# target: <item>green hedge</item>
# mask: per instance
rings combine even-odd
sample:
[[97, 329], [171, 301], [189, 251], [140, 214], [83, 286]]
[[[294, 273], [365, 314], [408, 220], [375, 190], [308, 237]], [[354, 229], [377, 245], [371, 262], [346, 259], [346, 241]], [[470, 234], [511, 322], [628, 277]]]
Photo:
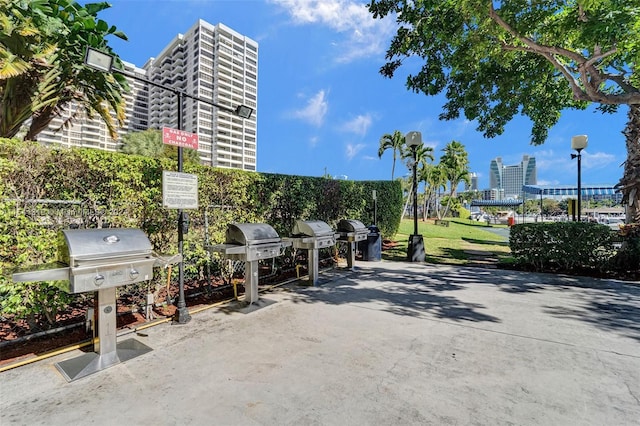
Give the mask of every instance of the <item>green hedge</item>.
[[[59, 217], [70, 211], [81, 227], [138, 227], [145, 230], [156, 252], [169, 254], [177, 252], [177, 211], [162, 208], [162, 170], [176, 171], [176, 160], [150, 158], [85, 148], [47, 147], [37, 143], [0, 138], [0, 315], [10, 314], [25, 318], [31, 324], [55, 321], [56, 312], [68, 305], [70, 297], [53, 285], [38, 283], [12, 283], [11, 272], [15, 269], [56, 260], [56, 234], [59, 229], [70, 226], [69, 217]], [[199, 205], [198, 210], [188, 210], [190, 229], [184, 240], [185, 278], [197, 280], [202, 277], [208, 254], [205, 238], [212, 244], [224, 242], [225, 231], [229, 222], [263, 222], [271, 224], [282, 236], [289, 236], [296, 219], [323, 220], [333, 226], [342, 218], [357, 219], [368, 225], [373, 221], [372, 190], [378, 193], [378, 225], [384, 237], [394, 235], [399, 227], [402, 208], [402, 193], [399, 181], [345, 181], [322, 178], [258, 173], [232, 169], [222, 169], [187, 163], [183, 171], [198, 175]], [[55, 204], [31, 201], [27, 200], [55, 200]]]
[[[0, 205], [7, 221], [2, 224], [4, 238], [16, 240], [21, 235], [33, 233], [16, 224], [28, 219], [21, 215], [26, 205], [25, 200], [79, 200], [83, 206], [93, 212], [84, 222], [83, 227], [102, 227], [106, 221], [113, 227], [140, 227], [146, 232], [158, 252], [169, 252], [175, 249], [176, 230], [176, 211], [162, 208], [162, 170], [177, 170], [175, 161], [168, 159], [155, 159], [91, 149], [47, 147], [37, 143], [0, 139]], [[376, 190], [378, 195], [378, 225], [384, 238], [395, 234], [399, 226], [402, 208], [402, 193], [399, 181], [346, 181], [323, 178], [260, 173], [231, 169], [223, 169], [185, 163], [184, 171], [198, 175], [199, 191], [199, 209], [187, 211], [195, 232], [187, 237], [194, 240], [202, 237], [198, 230], [207, 212], [212, 242], [221, 242], [228, 222], [265, 222], [270, 224], [283, 236], [288, 236], [296, 219], [323, 220], [333, 226], [342, 218], [359, 219], [367, 225], [373, 222], [372, 190]], [[0, 247], [0, 263], [13, 264], [41, 263], [42, 259], [36, 255], [25, 257], [25, 253], [4, 253]]]
[[610, 268], [610, 260], [615, 253], [612, 240], [612, 232], [608, 226], [583, 222], [555, 222], [553, 223], [534, 223], [518, 224], [511, 227], [510, 236], [510, 246], [511, 252], [517, 263], [524, 266], [537, 271], [547, 271], [580, 272], [587, 270], [606, 271]]

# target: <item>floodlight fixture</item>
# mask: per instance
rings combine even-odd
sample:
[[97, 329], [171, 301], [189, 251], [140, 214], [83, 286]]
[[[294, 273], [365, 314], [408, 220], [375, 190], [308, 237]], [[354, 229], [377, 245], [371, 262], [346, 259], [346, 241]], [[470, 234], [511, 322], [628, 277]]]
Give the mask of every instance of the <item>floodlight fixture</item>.
[[111, 72], [114, 58], [113, 55], [108, 54], [93, 48], [87, 46], [84, 62], [86, 65], [97, 70], [105, 72]]

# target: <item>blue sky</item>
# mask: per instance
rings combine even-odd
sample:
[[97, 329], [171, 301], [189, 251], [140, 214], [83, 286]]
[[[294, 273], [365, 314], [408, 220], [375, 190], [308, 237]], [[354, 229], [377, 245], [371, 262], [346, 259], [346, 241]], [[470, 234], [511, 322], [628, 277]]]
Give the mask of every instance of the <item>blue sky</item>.
[[[443, 96], [429, 97], [408, 91], [404, 86], [406, 74], [415, 70], [409, 61], [393, 79], [384, 78], [378, 73], [395, 26], [392, 20], [372, 20], [364, 2], [349, 0], [111, 0], [112, 7], [98, 16], [126, 33], [130, 41], [123, 42], [115, 38], [108, 41], [123, 60], [142, 66], [148, 58], [157, 55], [176, 34], [183, 33], [200, 18], [214, 24], [221, 23], [259, 42], [258, 89], [258, 171], [298, 175], [321, 176], [325, 173], [355, 180], [385, 180], [391, 178], [392, 154], [389, 150], [379, 159], [377, 153], [380, 138], [384, 133], [421, 131], [424, 144], [434, 147], [437, 161], [448, 141], [457, 140], [464, 144], [469, 154], [471, 171], [478, 173], [480, 190], [488, 187], [489, 162], [499, 155], [507, 165], [519, 163], [524, 153], [537, 158], [538, 183], [544, 185], [576, 184], [576, 161], [570, 159], [570, 140], [573, 135], [588, 134], [589, 144], [582, 157], [582, 184], [616, 184], [622, 175], [622, 163], [626, 157], [625, 141], [621, 132], [625, 126], [627, 109], [623, 106], [616, 115], [604, 115], [591, 108], [585, 111], [566, 111], [557, 125], [550, 130], [547, 142], [539, 147], [528, 144], [531, 126], [526, 118], [518, 117], [507, 126], [503, 135], [488, 140], [475, 130], [477, 124], [466, 120], [438, 121], [444, 100]], [[407, 168], [398, 161], [395, 177], [409, 174]]]

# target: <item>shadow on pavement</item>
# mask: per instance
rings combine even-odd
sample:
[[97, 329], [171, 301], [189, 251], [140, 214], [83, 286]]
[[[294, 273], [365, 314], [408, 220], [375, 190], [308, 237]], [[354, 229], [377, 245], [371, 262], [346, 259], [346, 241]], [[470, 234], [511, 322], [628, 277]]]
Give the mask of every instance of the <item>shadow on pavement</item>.
[[[484, 313], [486, 305], [466, 302], [449, 293], [467, 288], [471, 285], [478, 286], [488, 285], [498, 287], [500, 291], [525, 297], [529, 294], [552, 291], [569, 293], [571, 306], [543, 306], [544, 313], [560, 318], [567, 318], [588, 323], [603, 330], [616, 332], [622, 336], [640, 340], [640, 285], [612, 280], [517, 271], [459, 267], [426, 269], [408, 264], [406, 271], [371, 267], [354, 272], [342, 272], [339, 278], [328, 279], [328, 286], [300, 289], [294, 303], [327, 303], [335, 305], [361, 303], [385, 304], [384, 311], [399, 315], [417, 316], [427, 315], [456, 321], [489, 322], [500, 323], [500, 318]], [[364, 280], [373, 283], [365, 286], [360, 283]]]
[[[398, 315], [404, 315], [416, 317], [424, 315], [432, 315], [440, 319], [448, 319], [458, 321], [489, 322], [500, 322], [499, 318], [480, 312], [487, 307], [481, 304], [464, 302], [453, 296], [441, 294], [443, 292], [463, 289], [462, 284], [476, 279], [476, 274], [465, 277], [460, 274], [448, 277], [446, 273], [429, 271], [428, 275], [422, 271], [392, 272], [383, 268], [366, 269], [368, 270], [349, 273], [325, 288], [302, 289], [297, 292], [300, 297], [294, 299], [294, 303], [327, 303], [336, 305], [366, 303], [387, 304], [382, 310]], [[374, 281], [374, 285], [365, 287], [360, 284], [362, 280]], [[384, 285], [376, 286], [376, 281]]]

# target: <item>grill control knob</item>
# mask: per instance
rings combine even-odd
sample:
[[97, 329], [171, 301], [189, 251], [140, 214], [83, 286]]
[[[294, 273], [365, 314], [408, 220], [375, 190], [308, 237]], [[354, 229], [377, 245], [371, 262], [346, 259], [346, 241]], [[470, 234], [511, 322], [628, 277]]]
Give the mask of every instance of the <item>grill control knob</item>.
[[139, 275], [139, 271], [135, 269], [132, 268], [129, 273], [130, 278], [132, 279], [136, 279]]
[[104, 275], [100, 274], [99, 274], [94, 277], [94, 284], [99, 287], [100, 286], [104, 283], [105, 279]]

